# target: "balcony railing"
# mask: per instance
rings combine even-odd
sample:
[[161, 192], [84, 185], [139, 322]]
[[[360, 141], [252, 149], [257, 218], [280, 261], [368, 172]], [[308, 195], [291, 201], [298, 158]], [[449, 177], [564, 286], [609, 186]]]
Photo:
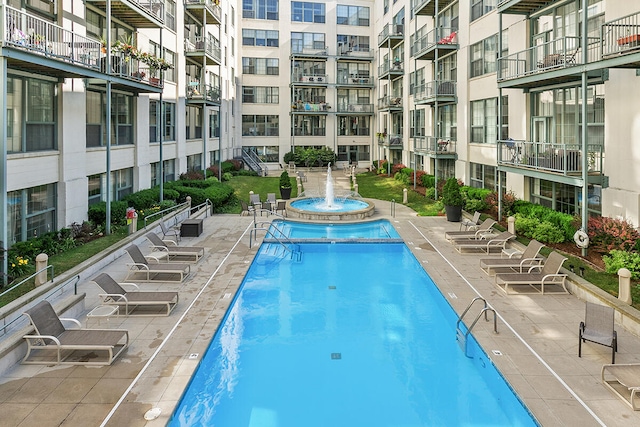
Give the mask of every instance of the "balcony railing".
[[357, 46], [341, 45], [338, 49], [337, 56], [343, 56], [351, 58], [367, 58], [373, 59], [374, 55], [373, 50], [367, 46], [365, 47], [361, 46]]
[[433, 102], [438, 98], [442, 98], [446, 100], [450, 100], [456, 97], [457, 82], [448, 80], [435, 80], [422, 85], [417, 86], [414, 95], [414, 102], [418, 103]]
[[640, 11], [639, 12], [608, 22], [602, 25], [602, 51], [603, 57], [619, 54], [624, 54], [636, 51], [640, 48]]
[[439, 27], [431, 30], [420, 37], [414, 40], [414, 36], [412, 36], [411, 45], [411, 56], [420, 58], [421, 57], [438, 46], [455, 47], [458, 45], [457, 29], [449, 27]]
[[326, 128], [322, 127], [302, 128], [296, 127], [294, 130], [294, 135], [297, 136], [326, 136]]
[[392, 64], [391, 61], [387, 61], [378, 66], [378, 70], [379, 76], [389, 73], [398, 74], [403, 74], [403, 61], [394, 61]]
[[403, 146], [403, 136], [400, 134], [393, 134], [389, 135], [383, 136], [378, 136], [378, 144], [381, 145], [387, 146], [391, 148], [396, 148], [401, 149]]
[[402, 102], [402, 97], [398, 96], [385, 96], [378, 99], [377, 106], [380, 109], [397, 108], [401, 109], [403, 107]]
[[291, 43], [291, 56], [296, 57], [325, 58], [328, 57], [328, 47], [326, 46], [314, 48], [304, 47], [303, 42], [294, 39]]
[[352, 85], [356, 86], [363, 85], [372, 85], [374, 79], [370, 76], [358, 76], [357, 74], [349, 75], [340, 74], [337, 79], [337, 84], [342, 85]]
[[[580, 144], [541, 143], [518, 140], [499, 140], [498, 163], [507, 166], [513, 166], [568, 175], [582, 173], [582, 153]], [[600, 174], [603, 170], [604, 146], [600, 144], [587, 144], [587, 165], [589, 174]]]
[[100, 69], [100, 58], [106, 57], [101, 52], [101, 41], [82, 36], [27, 13], [18, 10], [8, 6], [4, 6], [5, 10], [4, 17], [5, 32], [3, 41], [4, 45], [29, 51], [35, 53], [44, 55], [50, 58], [94, 69]]
[[446, 155], [456, 154], [456, 141], [449, 138], [441, 138], [430, 136], [417, 136], [415, 139], [415, 145], [414, 150], [417, 152], [415, 153], [437, 155], [439, 154]]
[[292, 112], [297, 113], [306, 113], [329, 112], [331, 109], [331, 105], [324, 102], [299, 102], [292, 104], [291, 108]]
[[323, 85], [327, 84], [328, 80], [326, 74], [310, 74], [294, 73], [292, 77], [292, 83], [308, 83], [309, 85], [313, 85], [318, 84]]
[[355, 104], [349, 103], [350, 104], [344, 103], [338, 103], [337, 113], [373, 113], [374, 109], [374, 104], [361, 104], [353, 103]]
[[[221, 19], [222, 15], [221, 8], [218, 1], [210, 0], [185, 0], [185, 4], [189, 10], [192, 7], [200, 7], [204, 6], [205, 9], [209, 11], [209, 12], [216, 21], [216, 23], [221, 23]], [[213, 24], [213, 22], [207, 22], [207, 24]]]
[[221, 50], [219, 41], [210, 34], [206, 36], [193, 36], [189, 39], [185, 39], [185, 52], [190, 53], [196, 53], [201, 52], [214, 59], [220, 64], [221, 58]]
[[[535, 46], [519, 52], [503, 57], [498, 57], [498, 81], [502, 81], [532, 75], [536, 73], [572, 67], [581, 64], [582, 58], [582, 51], [579, 37], [568, 36]], [[587, 54], [588, 62], [593, 62], [600, 59], [600, 39], [592, 37], [588, 39]]]
[[221, 103], [221, 93], [220, 88], [215, 86], [201, 83], [202, 82], [190, 82], [187, 86], [186, 92], [186, 96], [188, 100], [202, 100], [214, 103]]
[[385, 41], [386, 39], [391, 38], [402, 39], [404, 36], [404, 26], [400, 24], [386, 24], [378, 36], [378, 43], [379, 45]]

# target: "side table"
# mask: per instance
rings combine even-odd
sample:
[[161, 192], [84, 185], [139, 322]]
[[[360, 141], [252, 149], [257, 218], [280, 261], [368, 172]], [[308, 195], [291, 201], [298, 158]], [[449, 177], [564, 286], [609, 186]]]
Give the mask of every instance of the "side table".
[[180, 233], [181, 237], [198, 237], [203, 231], [203, 219], [186, 219], [181, 223], [180, 228]]

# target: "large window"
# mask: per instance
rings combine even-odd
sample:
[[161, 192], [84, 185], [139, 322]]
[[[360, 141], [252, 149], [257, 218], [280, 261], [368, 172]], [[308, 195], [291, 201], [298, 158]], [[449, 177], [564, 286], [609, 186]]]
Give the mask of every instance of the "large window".
[[[242, 44], [245, 46], [256, 46], [279, 47], [279, 32], [276, 30], [265, 30], [243, 29], [242, 32]], [[233, 43], [232, 45], [232, 53], [233, 51]]]
[[326, 136], [326, 116], [318, 116], [302, 115], [298, 115], [295, 119], [295, 124], [293, 132], [295, 136]]
[[279, 20], [279, 5], [278, 0], [243, 0], [242, 4], [243, 8], [243, 18], [248, 18], [268, 20]]
[[[498, 138], [498, 98], [489, 98], [491, 99], [480, 100], [471, 102], [471, 142], [476, 143], [496, 143]], [[503, 126], [500, 138], [504, 139], [508, 138], [508, 97], [502, 97], [502, 126]]]
[[126, 196], [133, 192], [133, 168], [125, 168], [127, 169], [116, 170], [111, 173], [113, 185], [112, 190], [112, 200], [122, 200]]
[[279, 162], [279, 146], [243, 146], [246, 150], [254, 152], [263, 162], [272, 162], [274, 163]]
[[[497, 168], [493, 166], [470, 162], [470, 186], [476, 188], [485, 188], [494, 191], [498, 191]], [[502, 171], [500, 173], [503, 192], [506, 192], [506, 172]]]
[[369, 36], [343, 35], [338, 35], [337, 38], [338, 49], [339, 53], [356, 52], [370, 52], [370, 41]]
[[474, 44], [470, 46], [471, 64], [471, 73], [470, 77], [476, 77], [485, 74], [491, 73], [496, 71], [497, 39], [497, 35], [494, 35], [480, 42]]
[[425, 131], [425, 109], [419, 109], [410, 112], [410, 137], [419, 136], [426, 136]]
[[291, 2], [292, 14], [291, 22], [325, 23], [325, 3], [301, 2], [293, 1], [295, 2]]
[[370, 12], [369, 7], [358, 6], [338, 5], [337, 8], [337, 24], [340, 25], [363, 26], [369, 26], [370, 22]]
[[[175, 159], [163, 160], [163, 166], [164, 182], [170, 182], [175, 180]], [[160, 173], [159, 162], [151, 163], [151, 187], [153, 187], [160, 184]]]
[[[168, 81], [172, 82], [176, 82], [175, 71], [175, 66], [163, 71], [163, 78]], [[176, 65], [176, 54], [168, 49], [164, 49], [164, 58], [169, 64]]]
[[279, 104], [279, 87], [243, 86], [243, 95], [242, 99], [243, 103], [251, 103], [274, 104]]
[[185, 122], [186, 139], [197, 139], [202, 138], [202, 124], [203, 112], [202, 108], [195, 106], [187, 106], [186, 109], [186, 124]]
[[490, 12], [496, 8], [497, 0], [471, 0], [471, 21], [472, 21]]
[[242, 136], [279, 136], [279, 116], [275, 115], [242, 115]]
[[311, 33], [291, 32], [291, 43], [292, 53], [302, 53], [306, 50], [321, 50], [326, 48], [325, 37], [325, 33]]
[[338, 116], [338, 136], [370, 136], [370, 128], [371, 116]]
[[203, 169], [202, 166], [202, 154], [198, 153], [199, 154], [195, 154], [187, 156], [187, 171], [191, 172], [192, 171], [200, 171]]
[[370, 147], [367, 145], [338, 145], [337, 161], [348, 161], [349, 163], [353, 163], [359, 161], [370, 161]]
[[[112, 93], [112, 100], [111, 123], [111, 145], [129, 145], [134, 143], [133, 134], [133, 97], [129, 95], [118, 93]], [[86, 147], [96, 147], [105, 146], [106, 138], [106, 94], [102, 92], [86, 90]]]
[[174, 0], [165, 0], [165, 24], [168, 29], [175, 31], [176, 29], [176, 4]]
[[7, 152], [29, 152], [56, 149], [55, 126], [55, 108], [56, 100], [54, 83], [35, 79], [10, 76], [7, 80]]
[[39, 186], [10, 192], [7, 194], [8, 224], [7, 232], [9, 242], [14, 243], [18, 241], [26, 241], [28, 238], [37, 237], [45, 233], [56, 230], [56, 184], [47, 184]]
[[273, 75], [279, 75], [279, 58], [256, 58], [242, 57], [243, 69], [243, 74]]

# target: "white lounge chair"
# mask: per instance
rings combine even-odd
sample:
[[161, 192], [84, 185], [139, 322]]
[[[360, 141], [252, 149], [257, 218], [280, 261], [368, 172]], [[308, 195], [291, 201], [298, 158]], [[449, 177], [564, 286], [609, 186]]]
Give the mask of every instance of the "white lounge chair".
[[445, 232], [445, 238], [450, 241], [463, 239], [480, 239], [484, 235], [491, 233], [495, 234], [493, 228], [496, 223], [496, 221], [490, 218], [486, 218], [475, 230], [465, 231], [451, 231]]
[[[124, 309], [124, 315], [154, 316], [163, 315], [168, 316], [178, 303], [179, 297], [178, 292], [170, 291], [138, 291], [138, 286], [133, 283], [119, 283], [109, 275], [105, 273], [104, 272], [92, 279], [105, 293], [99, 294], [103, 305], [115, 305]], [[127, 291], [123, 286], [133, 287], [134, 291]]]
[[[548, 256], [541, 269], [537, 266], [531, 267], [529, 272], [521, 273], [502, 273], [496, 274], [496, 284], [509, 295], [509, 289], [515, 286], [525, 286], [532, 289], [537, 293], [545, 294], [545, 286], [558, 285], [562, 288], [563, 293], [569, 293], [566, 287], [566, 280], [567, 274], [561, 274], [560, 271], [564, 262], [567, 258], [555, 251]], [[518, 291], [517, 293], [527, 293]]]
[[479, 239], [459, 240], [455, 240], [452, 242], [458, 252], [463, 252], [463, 250], [472, 250], [479, 249], [484, 250], [488, 254], [494, 249], [504, 249], [507, 242], [515, 238], [516, 236], [508, 231], [506, 231], [494, 236], [489, 236], [485, 235], [483, 238]]
[[604, 385], [620, 398], [635, 411], [640, 410], [640, 364], [604, 364], [601, 371], [601, 378]]
[[513, 272], [522, 273], [529, 271], [531, 267], [536, 266], [542, 267], [543, 258], [539, 254], [540, 251], [545, 245], [535, 240], [531, 240], [520, 256], [512, 256], [509, 258], [480, 258], [480, 266], [486, 273], [491, 275], [492, 270], [495, 274], [498, 270], [504, 270], [509, 269]]

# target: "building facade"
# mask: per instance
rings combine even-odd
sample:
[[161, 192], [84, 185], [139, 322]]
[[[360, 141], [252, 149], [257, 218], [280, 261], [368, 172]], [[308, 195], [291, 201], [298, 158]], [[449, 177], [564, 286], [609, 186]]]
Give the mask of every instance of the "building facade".
[[[202, 170], [225, 159], [244, 158], [247, 165], [263, 173], [281, 169], [285, 154], [300, 147], [331, 147], [338, 155], [338, 166], [350, 164], [368, 168], [373, 161], [385, 159], [434, 174], [440, 179], [456, 176], [469, 185], [513, 192], [517, 197], [583, 217], [598, 214], [640, 222], [640, 175], [635, 169], [638, 159], [637, 69], [640, 65], [640, 6], [623, 0], [550, 1], [546, 0], [474, 0], [470, 2], [443, 0], [366, 0], [315, 2], [256, 0], [221, 2], [214, 0], [154, 0], [147, 2], [120, 0], [53, 1], [3, 0], [1, 5], [0, 113], [0, 247], [9, 248], [13, 243], [87, 219], [87, 207], [100, 200], [116, 200], [129, 193], [169, 181], [190, 170]], [[101, 48], [115, 44], [109, 55]]]

